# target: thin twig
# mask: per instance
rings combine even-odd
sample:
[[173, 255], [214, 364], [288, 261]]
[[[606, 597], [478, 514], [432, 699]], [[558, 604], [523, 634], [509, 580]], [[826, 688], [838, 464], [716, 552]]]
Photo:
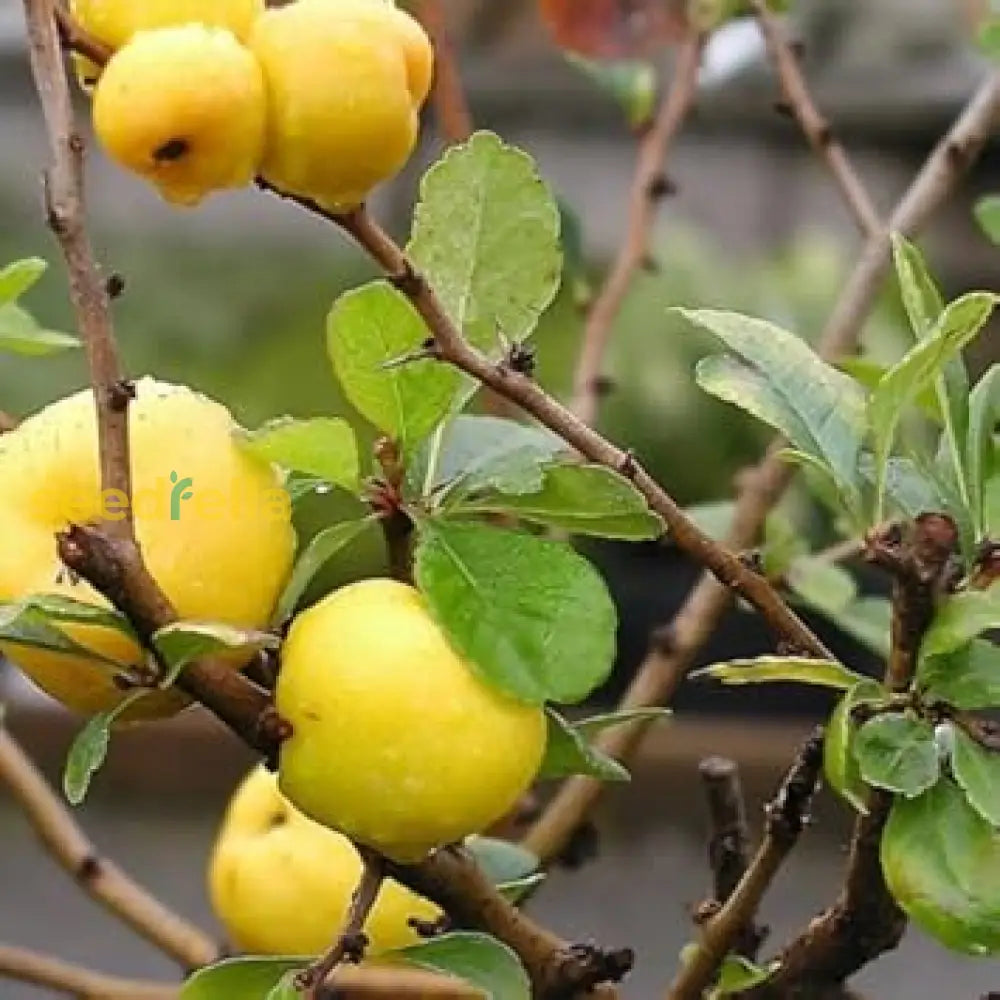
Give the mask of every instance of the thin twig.
[[126, 979], [104, 974], [24, 948], [0, 945], [0, 978], [7, 978], [40, 987], [82, 1000], [178, 1000], [179, 991], [176, 986], [145, 981]]
[[18, 425], [19, 421], [7, 412], [0, 410], [0, 434], [14, 430]]
[[[60, 245], [68, 270], [70, 295], [86, 351], [96, 403], [102, 490], [119, 490], [127, 498], [132, 496], [128, 438], [128, 408], [132, 389], [124, 380], [114, 336], [109, 297], [86, 230], [83, 175], [84, 139], [76, 129], [53, 0], [24, 0], [31, 64], [48, 136], [52, 163], [44, 176], [45, 204], [49, 225]], [[121, 541], [135, 546], [131, 503], [126, 503], [124, 518], [107, 523], [107, 532]]]
[[655, 118], [640, 143], [629, 200], [627, 231], [615, 261], [599, 293], [589, 308], [574, 379], [572, 411], [585, 424], [594, 424], [603, 390], [602, 369], [613, 328], [634, 277], [646, 258], [658, 202], [672, 189], [664, 174], [664, 165], [671, 145], [688, 115], [696, 97], [699, 71], [704, 40], [700, 35], [690, 35], [679, 50], [674, 77]]
[[435, 54], [435, 76], [432, 97], [441, 133], [449, 145], [463, 142], [471, 136], [474, 125], [461, 75], [456, 51], [449, 31], [447, 13], [443, 0], [420, 0], [416, 10], [417, 16], [431, 39]]
[[[712, 906], [718, 907], [727, 902], [746, 872], [750, 861], [750, 834], [738, 767], [735, 761], [714, 755], [702, 761], [699, 768], [709, 810], [710, 828], [708, 851], [710, 867], [713, 875], [713, 895]], [[730, 950], [754, 960], [768, 929], [751, 920], [733, 942]]]
[[64, 804], [11, 735], [0, 728], [0, 781], [8, 787], [49, 854], [77, 883], [84, 891], [139, 934], [186, 968], [196, 968], [217, 960], [220, 950], [214, 941], [199, 929], [168, 909], [111, 862], [100, 856]]
[[[980, 152], [1000, 117], [1000, 73], [992, 73], [982, 84], [945, 137], [939, 143], [902, 198], [889, 223], [893, 230], [910, 234], [921, 228], [937, 208], [945, 201]], [[656, 631], [649, 650], [623, 699], [622, 707], [629, 709], [659, 705], [669, 700], [730, 606], [733, 598], [710, 574], [703, 575], [670, 624]], [[853, 351], [889, 268], [891, 246], [888, 229], [869, 238], [834, 307], [821, 338], [820, 352], [826, 359], [835, 359]], [[784, 442], [774, 442], [760, 464], [740, 475], [740, 489], [727, 544], [738, 552], [754, 546], [769, 514], [792, 480], [794, 470], [777, 455]], [[605, 790], [602, 781], [579, 775], [565, 782], [523, 840], [526, 846], [544, 860], [557, 855]], [[639, 721], [605, 732], [596, 742], [602, 751], [626, 763], [637, 750], [650, 723]]]
[[821, 114], [814, 102], [800, 66], [800, 62], [777, 17], [771, 10], [766, 0], [751, 0], [751, 4], [767, 46], [771, 60], [779, 77], [786, 102], [814, 151], [825, 162], [862, 234], [867, 237], [877, 234], [882, 230], [882, 220], [869, 195], [868, 191], [856, 172], [843, 146], [836, 138], [827, 119]]
[[380, 856], [372, 852], [364, 851], [362, 855], [362, 871], [358, 885], [352, 897], [344, 925], [332, 947], [297, 978], [297, 987], [304, 992], [306, 1000], [316, 1000], [326, 981], [336, 968], [346, 961], [356, 964], [362, 960], [368, 942], [363, 928], [376, 902], [384, 880], [384, 865]]
[[808, 822], [811, 805], [820, 778], [823, 756], [823, 733], [820, 728], [806, 741], [772, 802], [768, 805], [765, 837], [753, 860], [723, 907], [705, 923], [695, 950], [681, 968], [666, 994], [667, 1000], [700, 1000], [726, 956], [753, 922], [762, 898]]
[[63, 5], [61, 0], [55, 0], [53, 7], [62, 42], [65, 47], [85, 57], [98, 66], [104, 66], [110, 59], [113, 54], [112, 48], [97, 38], [80, 24]]

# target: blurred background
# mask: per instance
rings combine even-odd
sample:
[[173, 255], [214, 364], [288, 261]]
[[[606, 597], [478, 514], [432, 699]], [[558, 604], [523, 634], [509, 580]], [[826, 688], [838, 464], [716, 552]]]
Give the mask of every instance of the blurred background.
[[[616, 329], [608, 368], [617, 386], [603, 410], [601, 429], [636, 452], [677, 498], [688, 505], [726, 499], [738, 470], [758, 457], [766, 437], [746, 418], [699, 392], [691, 371], [707, 344], [665, 313], [669, 305], [728, 307], [769, 318], [814, 339], [858, 250], [859, 238], [832, 185], [791, 121], [775, 113], [776, 87], [752, 22], [737, 22], [719, 33], [707, 52], [696, 113], [672, 151], [667, 171], [679, 190], [659, 211], [650, 269], [638, 277]], [[216, 196], [193, 213], [168, 209], [142, 184], [94, 153], [90, 166], [90, 217], [102, 261], [126, 280], [126, 294], [114, 307], [128, 370], [189, 383], [226, 402], [248, 427], [280, 414], [352, 416], [325, 361], [324, 318], [336, 294], [368, 276], [367, 263], [326, 226], [258, 192]], [[651, 737], [632, 786], [613, 790], [600, 812], [600, 858], [577, 874], [556, 873], [531, 907], [566, 936], [636, 946], [639, 962], [624, 994], [635, 999], [657, 996], [691, 931], [685, 907], [706, 893], [705, 822], [697, 791], [697, 760], [713, 751], [742, 761], [754, 818], [798, 741], [829, 706], [824, 696], [773, 690], [757, 697], [688, 684], [677, 700], [678, 717]], [[581, 330], [580, 295], [586, 283], [597, 281], [622, 236], [635, 144], [619, 107], [558, 53], [540, 24], [534, 0], [452, 0], [449, 10], [476, 121], [529, 150], [579, 223], [582, 255], [537, 335], [541, 382], [565, 395]], [[971, 41], [977, 0], [800, 0], [793, 19], [814, 93], [886, 213], [988, 68]], [[211, 720], [193, 711], [172, 722], [117, 737], [82, 817], [100, 847], [190, 916], [209, 923], [201, 872], [226, 796], [250, 759]], [[0, 788], [0, 939], [57, 950], [62, 956], [128, 974], [171, 974], [164, 962], [95, 910], [48, 864]], [[55, 262], [56, 249], [42, 223], [38, 174], [46, 149], [24, 54], [20, 3], [0, 0], [0, 263], [36, 253]], [[670, 619], [697, 570], [661, 548], [602, 546], [589, 550], [611, 583], [622, 617], [620, 663], [600, 701], [611, 700], [642, 656], [651, 626]], [[979, 195], [1000, 188], [1000, 148], [994, 143], [921, 241], [947, 293], [997, 284], [999, 258], [972, 221], [971, 207]], [[911, 930], [902, 948], [864, 973], [858, 984], [876, 1000], [973, 997], [1000, 983], [999, 964], [957, 959]], [[828, 900], [837, 883], [849, 817], [825, 798], [816, 824], [764, 908], [777, 942]], [[0, 699], [9, 702], [9, 725], [54, 776], [78, 723], [0, 667]], [[0, 356], [0, 407], [20, 416], [86, 383], [83, 358], [73, 353], [39, 361]], [[418, 155], [400, 178], [376, 196], [375, 210], [396, 233], [405, 234], [417, 180], [442, 147], [431, 120]], [[885, 359], [899, 356], [909, 339], [890, 288], [865, 334], [870, 352]], [[768, 638], [750, 616], [734, 612], [706, 651], [706, 660], [765, 650]], [[56, 265], [25, 301], [39, 319], [55, 329], [72, 328], [61, 269]], [[374, 541], [337, 564], [320, 586], [379, 571], [383, 555]], [[345, 513], [347, 501], [333, 496], [311, 500], [300, 514], [303, 535]], [[784, 505], [794, 525], [822, 540], [824, 528], [800, 494]], [[995, 329], [984, 336], [968, 360], [977, 372], [1000, 355]], [[851, 665], [871, 666], [863, 649], [817, 623]], [[0, 982], [0, 998], [28, 1000], [38, 992]]]

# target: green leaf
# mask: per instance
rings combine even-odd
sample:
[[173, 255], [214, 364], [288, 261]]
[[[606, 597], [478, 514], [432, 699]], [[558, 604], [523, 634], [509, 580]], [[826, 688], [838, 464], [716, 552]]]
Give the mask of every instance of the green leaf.
[[66, 758], [63, 776], [63, 789], [65, 798], [76, 807], [84, 801], [92, 778], [103, 765], [106, 759], [113, 723], [127, 708], [151, 691], [147, 688], [132, 690], [113, 708], [90, 718], [74, 739]]
[[960, 710], [976, 710], [1000, 706], [1000, 647], [985, 640], [976, 640], [947, 654], [924, 657], [918, 668], [917, 679], [927, 701], [942, 701]]
[[421, 522], [415, 558], [415, 576], [434, 616], [456, 648], [485, 680], [516, 698], [536, 705], [550, 700], [571, 704], [583, 699], [608, 676], [614, 660], [617, 613], [603, 580], [591, 565], [564, 543], [480, 525], [441, 521]]
[[201, 657], [229, 651], [244, 651], [249, 654], [265, 649], [277, 649], [280, 644], [278, 637], [271, 633], [235, 627], [227, 624], [186, 621], [177, 621], [159, 629], [152, 635], [152, 645], [168, 669], [160, 684], [162, 688], [170, 687], [188, 664]]
[[857, 586], [851, 574], [842, 567], [824, 559], [809, 556], [795, 559], [785, 574], [788, 585], [795, 594], [811, 606], [832, 615], [842, 613], [853, 603], [857, 596]]
[[48, 265], [42, 258], [32, 257], [13, 262], [0, 270], [0, 306], [15, 302], [40, 279], [47, 269]]
[[969, 405], [969, 425], [966, 457], [968, 490], [974, 529], [978, 541], [987, 533], [985, 484], [994, 470], [995, 458], [995, 431], [1000, 421], [1000, 364], [993, 364], [980, 379], [972, 392]]
[[[1000, 195], [990, 195], [979, 199], [974, 208], [974, 215], [981, 229], [988, 239], [996, 245], [1000, 245]], [[993, 25], [995, 36], [997, 40], [997, 51], [1000, 52], [1000, 18]]]
[[884, 505], [886, 464], [894, 442], [898, 423], [904, 409], [923, 388], [943, 373], [947, 365], [983, 329], [995, 306], [998, 297], [991, 293], [979, 292], [966, 294], [948, 305], [928, 336], [915, 345], [884, 377], [870, 397], [868, 412], [875, 444], [876, 494], [875, 521], [881, 521]]
[[649, 708], [627, 709], [599, 714], [578, 720], [573, 723], [574, 728], [580, 733], [589, 738], [599, 734], [605, 730], [639, 721], [664, 721], [672, 716], [672, 710], [668, 708], [654, 707]]
[[[546, 751], [537, 777], [542, 781], [575, 775], [587, 775], [604, 781], [625, 782], [630, 781], [630, 774], [624, 766], [588, 742], [588, 738], [604, 728], [626, 723], [632, 718], [643, 717], [632, 715], [628, 717], [604, 716], [589, 720], [592, 726], [588, 729], [582, 724], [572, 724], [551, 708], [546, 708], [548, 731]], [[655, 717], [670, 714], [665, 710], [653, 710]]]
[[657, 74], [654, 66], [643, 60], [592, 60], [572, 52], [564, 52], [565, 58], [621, 106], [631, 127], [637, 128], [650, 121], [654, 112], [657, 90]]
[[935, 784], [940, 774], [940, 759], [933, 728], [927, 722], [902, 714], [895, 713], [876, 716], [865, 723], [859, 730], [852, 742], [852, 751], [859, 766], [862, 778], [869, 784], [912, 798], [918, 796]]
[[951, 652], [964, 646], [981, 633], [989, 629], [1000, 627], [1000, 581], [996, 581], [987, 591], [965, 591], [949, 596], [938, 609], [931, 625], [924, 637], [920, 652], [922, 659]]
[[527, 975], [517, 955], [503, 943], [485, 934], [461, 931], [442, 935], [413, 946], [384, 953], [383, 957], [388, 960], [401, 961], [425, 969], [458, 978], [481, 990], [488, 1000], [531, 1000], [531, 986]]
[[[86, 618], [86, 612], [82, 610], [77, 611], [79, 617], [68, 619], [69, 603], [59, 604], [58, 598], [52, 600], [47, 594], [45, 598], [30, 598], [26, 601], [0, 605], [0, 640], [7, 643], [83, 657], [117, 668], [126, 666], [78, 642], [50, 622], [57, 616], [52, 613], [57, 606], [61, 607], [62, 620], [84, 621], [90, 624], [102, 624], [121, 629], [119, 622], [114, 618], [104, 618], [98, 608], [93, 618]], [[43, 607], [36, 606], [39, 600], [43, 601]]]
[[539, 858], [530, 851], [510, 841], [479, 835], [473, 835], [465, 839], [465, 846], [475, 857], [481, 869], [494, 885], [513, 882], [536, 872], [540, 866]]
[[277, 603], [272, 618], [272, 624], [279, 624], [289, 619], [312, 580], [322, 567], [339, 552], [353, 542], [362, 532], [376, 523], [377, 518], [373, 516], [354, 521], [343, 522], [318, 532], [297, 559], [289, 579]]
[[[864, 356], [852, 356], [839, 359], [836, 366], [852, 377], [868, 390], [874, 390], [891, 366]], [[925, 417], [937, 424], [942, 424], [944, 419], [933, 385], [923, 389], [914, 399], [915, 404]]]
[[110, 628], [136, 641], [135, 631], [126, 617], [115, 609], [78, 600], [59, 594], [37, 594], [24, 599], [19, 605], [23, 608], [39, 611], [48, 621], [84, 624]]
[[419, 351], [429, 335], [426, 326], [407, 299], [386, 282], [376, 281], [341, 296], [334, 305], [327, 322], [327, 347], [338, 379], [348, 400], [367, 419], [379, 429], [400, 443], [406, 455], [411, 455], [421, 442], [447, 414], [461, 380], [456, 370], [433, 359], [401, 360]]
[[78, 339], [66, 334], [42, 328], [31, 315], [15, 304], [9, 303], [0, 307], [0, 350], [19, 355], [33, 357], [48, 356], [68, 349], [81, 347]]
[[851, 747], [856, 726], [852, 718], [852, 712], [858, 705], [876, 703], [884, 699], [888, 693], [878, 682], [867, 678], [853, 686], [837, 704], [827, 724], [824, 742], [824, 774], [829, 785], [857, 811], [867, 815], [867, 789]]
[[460, 502], [453, 510], [457, 513], [499, 513], [576, 534], [627, 540], [649, 540], [661, 537], [666, 529], [661, 519], [649, 509], [645, 499], [628, 479], [601, 465], [552, 465], [545, 471], [543, 487], [538, 492], [518, 495], [494, 493]]
[[771, 970], [757, 965], [741, 955], [735, 954], [729, 954], [722, 963], [712, 998], [728, 996], [741, 993], [766, 981], [771, 974]]
[[[934, 477], [909, 457], [889, 457], [883, 471], [885, 492], [899, 513], [908, 518], [914, 518], [929, 511], [945, 509], [951, 506], [945, 500]], [[875, 489], [878, 485], [878, 474], [875, 459], [868, 451], [860, 456], [859, 467], [863, 476]]]
[[835, 661], [804, 657], [770, 656], [761, 656], [750, 659], [737, 659], [712, 665], [696, 671], [690, 675], [692, 679], [708, 677], [728, 685], [742, 685], [768, 683], [800, 683], [843, 690], [847, 690], [865, 678]]
[[[823, 361], [802, 339], [770, 323], [732, 313], [709, 310], [679, 310], [692, 323], [712, 332], [751, 369], [751, 378], [737, 378], [737, 369], [710, 361], [709, 372], [715, 370], [710, 391], [750, 411], [788, 437], [794, 446], [828, 466], [850, 505], [857, 488], [857, 457], [865, 431], [865, 400], [862, 388], [851, 378]], [[699, 366], [698, 377], [704, 388], [705, 361]], [[723, 379], [728, 375], [734, 379], [728, 386]]]
[[498, 347], [498, 331], [513, 342], [530, 336], [540, 316], [556, 295], [562, 275], [559, 206], [529, 155], [502, 142], [494, 133], [479, 132], [463, 145], [454, 146], [423, 177], [408, 254], [436, 292], [451, 319], [479, 349], [489, 352]]
[[255, 431], [238, 431], [236, 438], [241, 447], [263, 461], [277, 465], [289, 470], [312, 475], [351, 492], [358, 492], [359, 464], [357, 441], [353, 430], [346, 420], [335, 418], [318, 418], [299, 421], [288, 417], [270, 422]]
[[545, 872], [536, 872], [521, 878], [497, 884], [496, 888], [499, 893], [512, 904], [516, 904], [520, 902], [536, 888], [544, 882], [547, 877]]
[[180, 1000], [269, 1000], [273, 991], [279, 987], [290, 973], [295, 973], [307, 967], [312, 959], [307, 957], [242, 957], [228, 959], [197, 970], [188, 977], [180, 989]]
[[423, 496], [447, 484], [453, 484], [455, 491], [463, 495], [481, 489], [492, 488], [504, 494], [532, 493], [541, 490], [544, 480], [544, 467], [558, 455], [569, 451], [566, 442], [546, 429], [492, 416], [460, 415], [445, 427], [437, 465], [428, 479], [428, 458], [422, 453], [415, 465], [415, 477], [410, 483], [410, 495]]
[[852, 530], [860, 531], [864, 528], [859, 498], [852, 493], [849, 502], [842, 492], [829, 467], [820, 459], [800, 450], [791, 448], [783, 448], [776, 453], [781, 460], [797, 466], [802, 469], [808, 492], [824, 505], [840, 520], [846, 515], [846, 520]]
[[916, 799], [899, 798], [895, 801], [880, 844], [882, 867], [890, 891], [910, 918], [925, 931], [953, 950], [979, 956], [1000, 952], [1000, 830], [995, 829], [971, 808], [962, 790], [946, 778]]
[[297, 975], [295, 971], [288, 971], [266, 996], [265, 1000], [301, 1000], [302, 993], [296, 986]]
[[[961, 354], [955, 354], [943, 366], [933, 381], [933, 385], [944, 427], [942, 435], [952, 482], [965, 501], [965, 444], [969, 422], [969, 379]], [[918, 248], [899, 234], [892, 234], [895, 265], [904, 304], [913, 330], [918, 340], [925, 340], [932, 336], [944, 310], [942, 297]]]
[[955, 780], [964, 791], [970, 805], [983, 819], [994, 827], [1000, 829], [1000, 754], [988, 750], [975, 741], [959, 727], [952, 728], [954, 740], [951, 761], [952, 772]]

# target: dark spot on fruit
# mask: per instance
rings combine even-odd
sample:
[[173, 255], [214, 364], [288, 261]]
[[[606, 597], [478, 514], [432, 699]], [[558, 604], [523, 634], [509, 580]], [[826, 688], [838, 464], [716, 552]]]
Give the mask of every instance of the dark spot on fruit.
[[153, 159], [158, 162], [170, 162], [178, 160], [187, 154], [190, 149], [190, 145], [187, 139], [181, 138], [172, 138], [153, 151]]
[[283, 811], [276, 811], [268, 818], [267, 827], [268, 830], [274, 829], [283, 826], [287, 821], [287, 814]]

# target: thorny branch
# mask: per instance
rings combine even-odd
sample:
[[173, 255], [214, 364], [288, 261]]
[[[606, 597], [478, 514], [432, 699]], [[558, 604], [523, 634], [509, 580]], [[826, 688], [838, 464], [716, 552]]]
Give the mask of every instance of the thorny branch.
[[704, 38], [693, 33], [685, 41], [679, 51], [673, 80], [656, 115], [641, 140], [629, 200], [627, 231], [617, 257], [600, 291], [588, 309], [579, 358], [574, 376], [573, 413], [585, 424], [594, 424], [605, 385], [602, 369], [615, 322], [634, 278], [646, 258], [658, 203], [673, 189], [664, 172], [664, 165], [672, 143], [690, 112], [695, 100]]
[[[820, 353], [828, 360], [854, 352], [864, 323], [873, 306], [890, 265], [891, 231], [911, 234], [920, 229], [951, 193], [981, 151], [1000, 118], [1000, 72], [988, 76], [914, 179], [892, 214], [888, 226], [869, 238], [829, 317], [820, 340]], [[706, 572], [691, 592], [671, 624], [655, 632], [648, 652], [623, 699], [621, 708], [633, 709], [659, 705], [670, 699], [729, 607], [733, 597]], [[767, 517], [793, 478], [793, 469], [777, 455], [784, 443], [776, 441], [759, 464], [741, 474], [733, 521], [727, 541], [730, 548], [741, 552], [755, 544]], [[546, 861], [558, 854], [603, 792], [602, 782], [582, 775], [567, 780], [523, 840], [525, 845]], [[627, 763], [640, 745], [649, 723], [639, 720], [603, 734], [596, 743], [603, 752]]]
[[[882, 834], [892, 806], [892, 794], [874, 788], [869, 798], [868, 812], [856, 819], [842, 895], [831, 908], [814, 920], [781, 954], [777, 973], [766, 983], [746, 995], [754, 1000], [795, 1000], [832, 995], [857, 971], [886, 951], [896, 948], [905, 930], [907, 920], [885, 884], [879, 856]], [[892, 645], [885, 680], [892, 691], [903, 692], [912, 684], [920, 643], [932, 620], [935, 603], [953, 581], [953, 558], [957, 551], [958, 531], [953, 521], [945, 515], [927, 514], [904, 526], [890, 525], [872, 532], [868, 540], [868, 557], [893, 577], [892, 605], [893, 609]]]
[[767, 806], [765, 836], [754, 858], [722, 908], [704, 924], [695, 951], [682, 967], [666, 994], [666, 1000], [700, 1000], [712, 981], [718, 968], [740, 938], [752, 924], [763, 897], [808, 822], [813, 797], [818, 787], [823, 757], [823, 731], [819, 729], [806, 741], [772, 802]]
[[186, 968], [194, 968], [216, 961], [219, 956], [219, 947], [200, 930], [169, 910], [110, 861], [101, 857], [74, 819], [69, 811], [12, 736], [0, 727], [0, 783], [6, 785], [48, 852], [87, 894], [99, 902], [139, 934]]

